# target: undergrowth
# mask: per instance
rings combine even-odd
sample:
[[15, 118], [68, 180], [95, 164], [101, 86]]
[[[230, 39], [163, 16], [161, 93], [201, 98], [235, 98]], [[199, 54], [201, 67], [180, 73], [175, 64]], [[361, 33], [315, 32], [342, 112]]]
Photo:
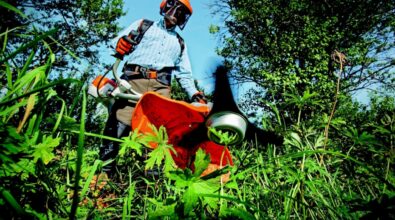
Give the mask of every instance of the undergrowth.
[[[141, 134], [133, 131], [128, 138], [118, 139], [104, 136], [86, 129], [87, 113], [90, 100], [86, 95], [84, 84], [76, 79], [49, 80], [55, 58], [45, 39], [57, 30], [51, 30], [35, 36], [32, 41], [7, 54], [4, 46], [1, 52], [1, 72], [3, 87], [0, 99], [0, 214], [5, 219], [220, 219], [394, 219], [395, 208], [394, 150], [395, 115], [393, 98], [375, 99], [371, 110], [361, 111], [354, 107], [345, 105], [339, 107], [337, 114], [330, 122], [330, 135], [325, 147], [324, 129], [328, 121], [328, 116], [315, 115], [307, 120], [298, 117], [296, 125], [286, 125], [281, 122], [281, 115], [262, 119], [264, 127], [280, 133], [284, 136], [284, 144], [263, 146], [257, 142], [246, 141], [236, 146], [228, 145], [232, 137], [222, 133], [216, 133], [233, 155], [235, 164], [231, 167], [225, 167], [207, 176], [200, 176], [210, 163], [210, 156], [201, 150], [197, 152], [194, 163], [195, 171], [177, 169], [171, 156], [172, 146], [167, 143], [168, 138], [164, 127], [153, 128], [154, 134]], [[102, 173], [102, 167], [111, 162], [98, 160], [98, 149], [102, 138], [120, 142], [121, 149], [116, 159], [117, 172], [109, 178]], [[35, 56], [35, 47], [39, 43], [48, 49], [47, 61], [39, 66], [31, 66]], [[61, 85], [67, 85], [74, 89], [71, 102], [58, 95], [55, 88]], [[31, 53], [29, 59], [21, 65], [16, 65], [14, 59], [20, 53]], [[230, 173], [229, 182], [222, 181], [221, 176]], [[151, 142], [156, 142], [159, 146], [151, 151], [149, 147]], [[302, 102], [309, 101], [289, 94], [290, 99], [295, 98]], [[280, 112], [272, 105], [273, 112]]]

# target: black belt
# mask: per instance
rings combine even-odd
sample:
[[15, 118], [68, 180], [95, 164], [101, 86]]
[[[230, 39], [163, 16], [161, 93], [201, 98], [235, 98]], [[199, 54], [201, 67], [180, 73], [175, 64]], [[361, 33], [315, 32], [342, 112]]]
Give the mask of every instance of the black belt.
[[120, 77], [125, 80], [144, 79], [156, 79], [160, 82], [167, 85], [170, 85], [171, 77], [171, 73], [174, 68], [175, 67], [165, 67], [158, 71], [159, 70], [150, 69], [139, 65], [131, 64], [126, 64], [123, 68], [123, 70], [124, 74]]
[[135, 79], [140, 79], [144, 78], [151, 79], [156, 79], [158, 71], [137, 65], [133, 65], [127, 64], [129, 65], [125, 65], [123, 69], [124, 74], [123, 76], [128, 79], [130, 80]]

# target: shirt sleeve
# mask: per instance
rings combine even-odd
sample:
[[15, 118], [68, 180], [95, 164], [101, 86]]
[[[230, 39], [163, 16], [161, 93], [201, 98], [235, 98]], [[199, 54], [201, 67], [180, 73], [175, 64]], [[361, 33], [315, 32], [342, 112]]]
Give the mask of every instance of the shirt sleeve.
[[198, 92], [195, 85], [193, 76], [192, 75], [192, 71], [186, 45], [185, 44], [184, 50], [181, 56], [178, 60], [175, 70], [173, 72], [174, 76], [180, 84], [180, 85], [188, 95], [190, 99], [194, 95]]
[[129, 26], [121, 31], [115, 38], [111, 40], [110, 47], [110, 53], [114, 53], [115, 51], [116, 45], [119, 39], [125, 35], [127, 36], [132, 30], [133, 30], [137, 31], [139, 26], [143, 19], [141, 19], [134, 22]]

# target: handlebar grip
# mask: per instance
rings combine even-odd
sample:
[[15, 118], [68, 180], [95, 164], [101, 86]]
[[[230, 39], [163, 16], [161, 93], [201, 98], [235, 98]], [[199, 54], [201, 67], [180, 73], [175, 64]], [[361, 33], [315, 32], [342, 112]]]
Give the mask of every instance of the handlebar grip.
[[132, 45], [136, 45], [137, 43], [137, 42], [133, 40], [129, 37], [125, 35], [122, 37], [122, 38], [130, 44]]

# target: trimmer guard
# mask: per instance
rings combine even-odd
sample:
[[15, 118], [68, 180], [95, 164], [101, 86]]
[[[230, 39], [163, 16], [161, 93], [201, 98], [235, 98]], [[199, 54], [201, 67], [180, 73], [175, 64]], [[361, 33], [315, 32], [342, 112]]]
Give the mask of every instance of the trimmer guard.
[[151, 124], [158, 128], [162, 125], [166, 128], [167, 133], [169, 137], [168, 143], [172, 144], [177, 154], [172, 153], [173, 158], [177, 166], [183, 169], [187, 167], [193, 168], [191, 166], [195, 154], [198, 149], [203, 149], [206, 153], [210, 155], [211, 160], [210, 171], [205, 173], [207, 174], [214, 170], [211, 168], [219, 168], [222, 153], [224, 149], [225, 151], [221, 166], [229, 165], [233, 165], [233, 163], [230, 152], [222, 146], [213, 142], [208, 139], [206, 134], [202, 135], [203, 139], [201, 140], [183, 140], [183, 138], [200, 127], [204, 125], [206, 118], [209, 113], [209, 108], [206, 106], [195, 106], [186, 102], [173, 100], [159, 95], [159, 94], [152, 92], [146, 92], [136, 106], [132, 118], [132, 126], [133, 130], [138, 129], [139, 132], [146, 133], [153, 133], [149, 126]]

